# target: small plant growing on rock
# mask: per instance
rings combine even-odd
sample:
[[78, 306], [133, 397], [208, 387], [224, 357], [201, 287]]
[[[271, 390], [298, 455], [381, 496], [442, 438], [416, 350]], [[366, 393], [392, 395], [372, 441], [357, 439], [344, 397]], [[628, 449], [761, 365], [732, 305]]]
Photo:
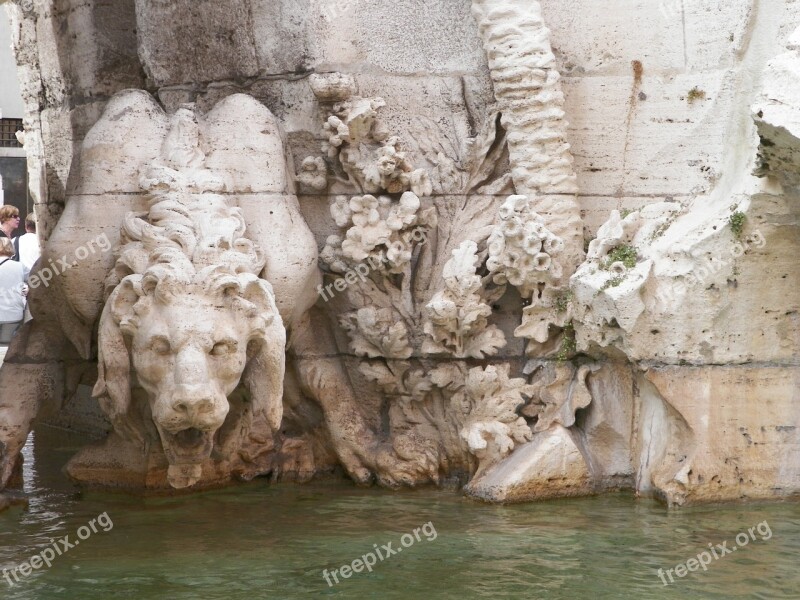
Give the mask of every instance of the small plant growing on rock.
[[729, 220], [731, 230], [734, 235], [737, 239], [741, 239], [743, 233], [746, 216], [743, 212], [737, 211], [732, 214]]
[[557, 312], [562, 313], [566, 312], [569, 307], [569, 305], [572, 301], [574, 296], [573, 292], [568, 291], [557, 298], [555, 304]]
[[634, 269], [637, 263], [638, 257], [636, 249], [629, 245], [622, 245], [615, 248], [609, 252], [605, 261], [604, 266], [605, 269], [609, 269], [615, 263], [620, 262], [628, 269]]
[[696, 86], [690, 90], [687, 95], [687, 99], [690, 104], [695, 102], [699, 100], [702, 100], [706, 98], [706, 92]]
[[577, 344], [574, 326], [571, 321], [565, 325], [564, 331], [564, 335], [561, 346], [557, 355], [556, 356], [556, 360], [560, 362], [566, 362], [571, 356], [575, 354], [577, 350]]
[[617, 287], [624, 281], [624, 276], [616, 276], [606, 282], [603, 286], [600, 291], [604, 291], [610, 288]]

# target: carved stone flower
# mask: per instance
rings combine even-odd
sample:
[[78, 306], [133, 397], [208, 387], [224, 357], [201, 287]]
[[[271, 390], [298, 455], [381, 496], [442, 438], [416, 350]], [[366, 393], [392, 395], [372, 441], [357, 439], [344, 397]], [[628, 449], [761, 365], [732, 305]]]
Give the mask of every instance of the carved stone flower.
[[346, 227], [351, 224], [351, 220], [353, 213], [350, 207], [350, 200], [345, 196], [337, 196], [335, 200], [331, 205], [330, 212], [335, 221], [337, 226], [341, 228]]
[[500, 219], [504, 221], [509, 219], [513, 216], [522, 212], [527, 209], [528, 197], [521, 195], [512, 195], [504, 202], [499, 211]]
[[526, 234], [539, 240], [542, 241], [550, 237], [554, 237], [542, 223], [537, 221], [531, 221], [526, 224]]
[[503, 252], [505, 248], [505, 239], [503, 235], [498, 232], [493, 232], [488, 241], [488, 249], [491, 256], [497, 260], [496, 257], [500, 256]]
[[563, 270], [556, 256], [565, 248], [564, 242], [547, 229], [539, 215], [533, 211], [533, 203], [527, 196], [514, 195], [509, 197], [500, 209], [500, 219], [489, 238], [487, 266], [495, 283], [502, 284], [507, 282], [518, 288], [523, 297], [530, 298], [540, 285], [552, 283], [561, 277]]
[[349, 207], [353, 214], [352, 219], [353, 224], [358, 227], [364, 227], [377, 224], [380, 220], [379, 205], [378, 199], [371, 195], [366, 195], [362, 196], [354, 196], [349, 203]]
[[314, 190], [321, 191], [327, 189], [327, 166], [323, 158], [319, 157], [309, 157], [304, 158], [301, 166], [301, 170], [297, 177], [297, 179], [301, 184]]
[[413, 193], [420, 197], [430, 196], [433, 190], [433, 186], [429, 175], [427, 171], [423, 169], [417, 169], [411, 173], [409, 177], [411, 189]]
[[609, 271], [616, 276], [624, 276], [628, 270], [624, 263], [620, 261], [617, 261], [610, 265]]
[[537, 254], [534, 258], [533, 263], [534, 269], [538, 271], [546, 271], [551, 267], [552, 259], [550, 255], [542, 252]]
[[512, 216], [503, 223], [502, 230], [507, 238], [516, 238], [520, 236], [523, 232], [523, 228], [521, 219], [517, 216]]
[[332, 235], [327, 238], [325, 246], [320, 254], [320, 261], [329, 268], [331, 272], [338, 273], [343, 273], [348, 270], [348, 266], [343, 259], [342, 252], [342, 240], [340, 236]]
[[377, 223], [360, 227], [354, 227], [349, 230], [346, 235], [346, 239], [342, 242], [342, 249], [345, 255], [359, 262], [365, 260], [376, 246], [389, 243], [391, 232], [382, 220]]
[[404, 267], [411, 259], [412, 255], [410, 246], [408, 246], [400, 242], [396, 242], [389, 245], [386, 255], [386, 259], [388, 260], [392, 267], [391, 271], [395, 271]]
[[348, 126], [337, 116], [331, 115], [323, 126], [323, 134], [328, 139], [323, 145], [323, 151], [327, 152], [328, 156], [332, 158], [336, 156], [338, 149], [346, 142], [350, 142], [350, 131]]
[[516, 287], [522, 287], [525, 282], [525, 278], [523, 274], [520, 270], [513, 268], [506, 268], [505, 273], [505, 281], [501, 279], [495, 278], [495, 283], [503, 283], [507, 282]]
[[560, 238], [553, 235], [549, 235], [545, 240], [542, 246], [544, 251], [551, 255], [551, 256], [559, 253], [563, 251], [565, 247], [564, 241]]
[[520, 260], [524, 254], [516, 250], [509, 250], [506, 252], [504, 264], [509, 267], [514, 268], [518, 268]]
[[528, 234], [525, 239], [524, 243], [524, 247], [527, 253], [534, 255], [539, 253], [542, 249], [543, 245], [541, 238], [533, 234]]
[[387, 224], [390, 229], [397, 232], [407, 226], [414, 224], [420, 205], [420, 199], [412, 192], [405, 192], [402, 196], [398, 204], [393, 205], [390, 210], [387, 219]]

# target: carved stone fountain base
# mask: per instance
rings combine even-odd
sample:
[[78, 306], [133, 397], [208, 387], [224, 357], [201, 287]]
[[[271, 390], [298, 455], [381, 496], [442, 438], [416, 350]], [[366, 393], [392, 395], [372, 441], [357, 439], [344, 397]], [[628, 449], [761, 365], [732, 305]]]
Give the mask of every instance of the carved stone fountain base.
[[[88, 487], [113, 488], [135, 490], [174, 492], [167, 479], [169, 465], [160, 445], [152, 446], [146, 451], [112, 432], [106, 440], [83, 448], [71, 459], [65, 468], [65, 472], [74, 482]], [[273, 452], [264, 452], [252, 462], [238, 461], [234, 464], [209, 458], [202, 465], [202, 474], [198, 482], [189, 487], [194, 490], [218, 487], [237, 481], [248, 481], [271, 472], [273, 468], [274, 456]]]

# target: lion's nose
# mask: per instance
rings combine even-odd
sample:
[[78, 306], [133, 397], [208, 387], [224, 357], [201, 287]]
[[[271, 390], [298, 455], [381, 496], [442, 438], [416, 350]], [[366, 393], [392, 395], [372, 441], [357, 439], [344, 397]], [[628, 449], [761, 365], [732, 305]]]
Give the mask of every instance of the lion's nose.
[[195, 426], [216, 425], [221, 407], [208, 387], [196, 385], [180, 385], [176, 391], [171, 404], [173, 410]]
[[192, 399], [182, 399], [175, 402], [173, 406], [176, 411], [191, 414], [201, 414], [213, 411], [214, 405], [213, 400], [209, 397], [204, 398]]

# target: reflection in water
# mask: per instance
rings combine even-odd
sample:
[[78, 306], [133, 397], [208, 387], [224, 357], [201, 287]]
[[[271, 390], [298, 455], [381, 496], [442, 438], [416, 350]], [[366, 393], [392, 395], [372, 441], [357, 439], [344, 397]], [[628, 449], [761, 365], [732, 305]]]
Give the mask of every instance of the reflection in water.
[[[800, 598], [800, 577], [796, 568], [800, 542], [800, 505], [791, 503], [699, 507], [669, 512], [658, 503], [617, 495], [516, 506], [489, 506], [475, 503], [453, 492], [430, 490], [398, 492], [358, 488], [342, 482], [275, 486], [263, 481], [214, 492], [174, 497], [139, 498], [123, 494], [80, 492], [61, 475], [62, 465], [85, 440], [42, 428], [26, 449], [25, 490], [32, 496], [28, 513], [15, 509], [0, 516], [0, 568], [14, 567], [50, 544], [50, 539], [70, 535], [104, 511], [113, 519], [114, 530], [98, 533], [12, 589], [0, 578], [0, 598], [13, 600], [134, 598], [138, 600], [162, 599], [351, 598], [594, 598]], [[760, 539], [665, 588], [656, 571], [676, 567], [712, 544], [729, 540], [766, 519], [774, 535], [767, 542]], [[371, 573], [359, 573], [330, 588], [322, 577], [322, 569], [335, 570], [388, 541], [398, 547], [400, 536], [431, 521], [439, 534], [434, 541], [422, 541], [377, 564]]]

